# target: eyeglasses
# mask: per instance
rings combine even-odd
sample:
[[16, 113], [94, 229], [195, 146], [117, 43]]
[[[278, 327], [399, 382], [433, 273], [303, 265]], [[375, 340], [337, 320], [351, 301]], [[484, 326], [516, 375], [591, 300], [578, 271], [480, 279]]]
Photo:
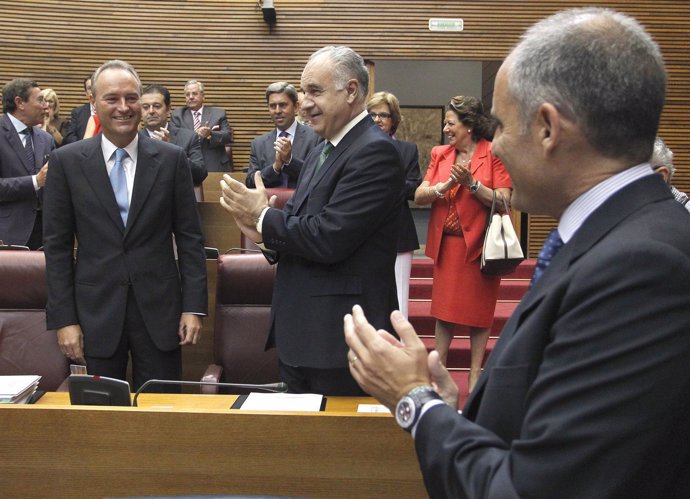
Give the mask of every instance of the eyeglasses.
[[383, 112], [382, 113], [378, 113], [370, 112], [370, 117], [375, 120], [376, 118], [383, 120], [389, 119], [393, 116], [391, 114]]

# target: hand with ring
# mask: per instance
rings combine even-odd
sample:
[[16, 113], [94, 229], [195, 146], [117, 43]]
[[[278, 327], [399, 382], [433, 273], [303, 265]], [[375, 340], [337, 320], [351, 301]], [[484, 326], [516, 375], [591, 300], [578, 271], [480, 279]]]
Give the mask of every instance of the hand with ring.
[[468, 187], [474, 183], [469, 167], [469, 162], [465, 162], [465, 164], [461, 164], [455, 163], [451, 168], [451, 178], [455, 182], [464, 186], [464, 187]]

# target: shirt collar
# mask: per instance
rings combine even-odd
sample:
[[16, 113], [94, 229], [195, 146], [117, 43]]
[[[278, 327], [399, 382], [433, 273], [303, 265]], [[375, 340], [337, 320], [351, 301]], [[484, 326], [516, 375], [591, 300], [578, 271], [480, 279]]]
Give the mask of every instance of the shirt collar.
[[340, 141], [344, 138], [346, 134], [360, 122], [364, 118], [368, 117], [368, 113], [366, 109], [365, 109], [356, 116], [349, 122], [333, 137], [326, 140], [336, 147]]
[[[296, 132], [297, 126], [297, 120], [295, 119], [289, 128], [285, 130], [290, 136], [290, 138], [294, 138]], [[276, 137], [280, 136], [281, 131], [280, 129], [276, 128]]]
[[[101, 134], [101, 145], [105, 163], [107, 164], [113, 155], [113, 154], [118, 147], [108, 140], [104, 134]], [[138, 150], [138, 142], [139, 134], [137, 133], [132, 141], [124, 148], [128, 155], [136, 165]]]
[[643, 177], [654, 174], [649, 163], [645, 162], [618, 173], [601, 182], [584, 193], [568, 206], [559, 220], [558, 231], [564, 243], [568, 242], [576, 233], [588, 217], [608, 199], [621, 189]]
[[190, 112], [193, 113], [198, 112], [201, 119], [201, 116], [203, 116], [203, 112], [204, 106], [202, 105], [199, 109], [195, 111], [190, 108]]
[[8, 112], [9, 113], [6, 113], [16, 130], [18, 134], [20, 133], [27, 128], [32, 128], [28, 126], [21, 121]]

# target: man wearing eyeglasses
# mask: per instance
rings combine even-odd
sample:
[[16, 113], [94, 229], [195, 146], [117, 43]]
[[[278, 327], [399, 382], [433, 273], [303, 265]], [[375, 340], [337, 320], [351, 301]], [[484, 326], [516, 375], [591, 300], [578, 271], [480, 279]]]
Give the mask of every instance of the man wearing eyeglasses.
[[266, 100], [271, 118], [276, 128], [251, 141], [250, 164], [245, 182], [247, 187], [255, 188], [254, 174], [260, 170], [262, 178], [265, 187], [280, 187], [295, 188], [305, 159], [309, 153], [321, 140], [319, 136], [315, 134], [309, 126], [297, 122], [295, 118], [298, 104], [298, 95], [294, 86], [286, 82], [278, 82], [270, 84], [266, 91]]

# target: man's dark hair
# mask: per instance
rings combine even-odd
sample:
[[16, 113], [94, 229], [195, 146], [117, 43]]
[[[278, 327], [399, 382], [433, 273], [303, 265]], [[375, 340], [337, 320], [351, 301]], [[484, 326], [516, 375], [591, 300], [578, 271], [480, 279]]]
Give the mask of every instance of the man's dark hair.
[[150, 84], [143, 90], [142, 95], [156, 93], [163, 95], [166, 107], [170, 107], [171, 103], [171, 98], [169, 90], [165, 86], [158, 84]]
[[297, 92], [295, 88], [292, 84], [285, 82], [276, 82], [268, 86], [265, 95], [267, 104], [270, 95], [275, 94], [280, 94], [285, 93], [295, 105], [298, 100]]
[[16, 109], [15, 97], [19, 96], [24, 101], [28, 101], [31, 89], [39, 86], [36, 81], [23, 78], [18, 78], [12, 80], [5, 85], [2, 91], [3, 109], [3, 113], [14, 112]]

